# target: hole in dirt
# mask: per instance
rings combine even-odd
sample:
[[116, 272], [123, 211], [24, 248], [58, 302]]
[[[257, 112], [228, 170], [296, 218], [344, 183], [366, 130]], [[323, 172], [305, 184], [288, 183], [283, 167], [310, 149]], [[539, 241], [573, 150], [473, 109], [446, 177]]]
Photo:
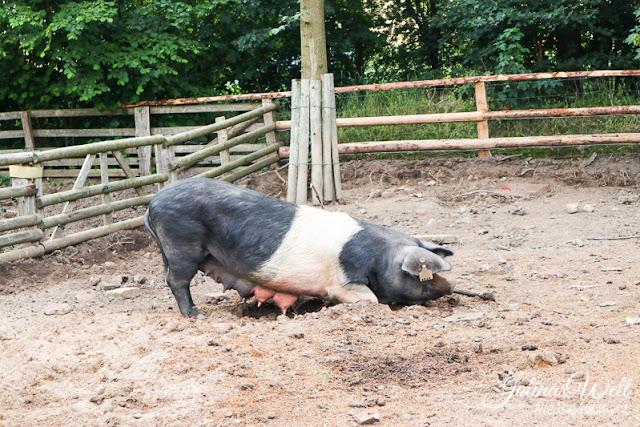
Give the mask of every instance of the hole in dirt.
[[446, 350], [428, 350], [407, 357], [398, 355], [388, 356], [357, 356], [348, 358], [332, 363], [335, 368], [346, 375], [345, 379], [351, 382], [355, 376], [364, 381], [376, 384], [387, 384], [392, 383], [412, 388], [423, 386], [425, 382], [453, 374], [458, 374], [472, 371], [471, 367], [466, 364], [470, 362], [470, 356], [466, 352]]
[[[257, 300], [252, 299], [248, 302], [243, 304], [239, 307], [238, 313], [239, 317], [268, 318], [276, 319], [278, 316], [282, 314], [280, 308], [270, 301], [263, 303], [259, 308], [257, 304]], [[287, 311], [287, 316], [292, 317], [296, 315], [301, 315], [309, 313], [318, 312], [324, 308], [335, 304], [333, 303], [316, 298], [302, 298]]]

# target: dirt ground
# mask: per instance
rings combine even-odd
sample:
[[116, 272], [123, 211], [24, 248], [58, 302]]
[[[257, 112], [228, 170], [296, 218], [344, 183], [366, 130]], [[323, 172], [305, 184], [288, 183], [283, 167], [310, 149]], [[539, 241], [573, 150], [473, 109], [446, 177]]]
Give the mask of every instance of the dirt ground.
[[[638, 425], [640, 421], [640, 324], [634, 324], [640, 315], [640, 157], [559, 160], [493, 157], [487, 160], [454, 158], [411, 161], [354, 161], [343, 164], [346, 204], [326, 206], [412, 234], [445, 234], [455, 236], [453, 270], [445, 275], [468, 290], [493, 292], [496, 302], [456, 295], [422, 306], [401, 307], [372, 304], [337, 305], [308, 298], [282, 317], [271, 303], [258, 308], [255, 299], [243, 301], [233, 292], [221, 293], [221, 286], [199, 274], [192, 283], [195, 302], [208, 317], [203, 321], [182, 318], [163, 279], [160, 253], [144, 229], [122, 232], [36, 259], [0, 265], [0, 425], [177, 425], [194, 426], [273, 425], [356, 425], [357, 421], [389, 425]], [[282, 197], [285, 169], [254, 176], [243, 185]], [[139, 288], [139, 294], [126, 299], [108, 296], [108, 288], [121, 285]], [[514, 191], [524, 184], [541, 190], [528, 198]], [[577, 213], [568, 213], [570, 204], [577, 204]]]

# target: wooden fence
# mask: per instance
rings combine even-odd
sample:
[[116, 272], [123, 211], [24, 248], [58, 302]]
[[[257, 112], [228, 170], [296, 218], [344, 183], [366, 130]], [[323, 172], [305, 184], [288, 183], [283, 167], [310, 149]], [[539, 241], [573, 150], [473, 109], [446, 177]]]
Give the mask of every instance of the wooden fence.
[[[206, 126], [189, 129], [166, 136], [162, 134], [133, 137], [39, 151], [22, 151], [0, 155], [0, 166], [8, 166], [13, 186], [0, 189], [0, 201], [10, 199], [18, 205], [15, 215], [0, 220], [0, 261], [12, 261], [40, 255], [117, 231], [138, 227], [143, 224], [143, 216], [116, 221], [114, 214], [126, 209], [147, 205], [153, 196], [154, 189], [180, 178], [182, 174], [213, 177], [232, 182], [279, 160], [277, 152], [280, 146], [275, 137], [275, 120], [273, 114], [278, 105], [270, 101], [263, 106], [229, 118], [220, 118]], [[46, 165], [56, 161], [81, 158], [81, 164], [72, 189], [46, 194], [42, 180]], [[175, 155], [176, 149], [186, 142], [214, 133], [218, 136], [197, 150], [180, 157]], [[66, 225], [101, 216], [103, 225], [65, 235]], [[231, 150], [263, 136], [267, 142], [243, 156], [231, 156]], [[200, 162], [216, 155], [220, 160], [220, 165], [203, 170], [197, 168]], [[116, 163], [125, 178], [113, 182], [110, 160]], [[125, 153], [138, 150], [137, 168], [134, 172]], [[92, 185], [85, 185], [92, 172], [99, 175], [100, 183]], [[75, 204], [82, 200], [84, 206], [75, 210]], [[92, 169], [97, 159], [100, 168]]]
[[[489, 138], [489, 122], [497, 120], [584, 117], [620, 115], [636, 115], [640, 113], [640, 106], [636, 105], [581, 108], [538, 109], [490, 111], [485, 84], [490, 82], [523, 81], [554, 79], [616, 77], [640, 77], [640, 70], [598, 70], [594, 71], [519, 74], [513, 75], [477, 76], [469, 77], [342, 87], [335, 88], [335, 93], [345, 93], [361, 91], [377, 91], [468, 84], [475, 84], [476, 111], [450, 113], [348, 118], [336, 118], [337, 128], [348, 127], [431, 124], [457, 122], [477, 122], [478, 138], [389, 141], [369, 141], [338, 144], [339, 154], [350, 154], [384, 152], [442, 150], [478, 150], [480, 156], [490, 156], [490, 149], [541, 146], [557, 146], [640, 143], [640, 133], [591, 134], [515, 137]], [[291, 121], [278, 121], [277, 130], [291, 129]], [[279, 154], [283, 159], [290, 156], [289, 147], [282, 147]]]
[[[41, 110], [14, 112], [0, 112], [0, 124], [4, 122], [4, 128], [15, 128], [11, 130], [0, 130], [0, 142], [11, 143], [18, 148], [0, 150], [0, 155], [29, 151], [42, 151], [55, 148], [51, 143], [63, 139], [64, 145], [79, 145], [95, 139], [157, 135], [169, 136], [199, 128], [195, 125], [183, 126], [158, 126], [154, 124], [170, 116], [179, 124], [181, 116], [192, 122], [205, 120], [212, 115], [221, 117], [254, 110], [268, 104], [273, 101], [265, 100], [263, 102], [211, 104], [174, 106], [143, 106], [124, 108], [112, 111], [100, 111], [96, 109], [75, 109]], [[76, 176], [78, 168], [82, 167], [83, 159], [65, 158], [44, 162], [44, 177], [59, 178]], [[148, 147], [123, 150], [129, 165], [134, 172], [146, 175], [153, 155]], [[117, 120], [123, 127], [77, 128], [43, 128], [47, 126], [58, 125], [73, 126], [73, 123], [62, 123], [61, 120], [88, 120], [103, 124], [110, 119]], [[266, 143], [260, 144], [241, 144], [233, 147], [229, 150], [230, 160], [266, 147]], [[200, 149], [201, 144], [182, 144], [176, 147], [175, 155], [179, 157], [191, 154]], [[120, 178], [125, 176], [115, 159], [109, 157], [108, 161], [110, 177]], [[219, 156], [215, 156], [197, 164], [202, 171], [221, 164], [224, 159]], [[257, 122], [246, 125], [241, 131], [248, 132], [256, 129], [261, 124]], [[89, 173], [89, 177], [100, 177], [100, 171], [93, 168]], [[0, 166], [0, 176], [8, 173], [8, 166]], [[267, 120], [274, 120], [272, 116], [267, 116]], [[42, 128], [35, 126], [37, 122]]]

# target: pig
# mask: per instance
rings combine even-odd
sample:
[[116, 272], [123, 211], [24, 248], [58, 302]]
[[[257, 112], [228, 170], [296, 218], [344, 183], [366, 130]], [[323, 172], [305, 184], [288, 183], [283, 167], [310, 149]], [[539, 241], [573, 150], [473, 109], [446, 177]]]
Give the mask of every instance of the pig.
[[189, 178], [166, 186], [153, 197], [144, 218], [145, 226], [157, 242], [163, 258], [166, 280], [183, 316], [204, 318], [194, 306], [190, 289], [190, 281], [199, 270], [223, 285], [225, 290], [234, 289], [244, 298], [255, 297], [260, 305], [270, 299], [285, 313], [302, 295], [349, 303], [365, 300], [377, 303], [421, 304], [451, 293], [454, 288], [450, 282], [437, 273], [450, 270], [452, 266], [444, 258], [453, 254], [449, 249], [423, 241], [401, 232], [361, 220], [346, 214], [291, 203], [219, 180], [204, 178]]

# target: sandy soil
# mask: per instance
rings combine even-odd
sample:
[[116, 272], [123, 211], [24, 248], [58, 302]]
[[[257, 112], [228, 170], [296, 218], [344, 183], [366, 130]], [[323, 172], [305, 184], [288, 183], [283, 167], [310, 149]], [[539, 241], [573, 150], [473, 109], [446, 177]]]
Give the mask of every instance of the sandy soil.
[[[494, 292], [496, 302], [461, 296], [444, 298], [427, 306], [393, 307], [375, 304], [334, 305], [317, 300], [306, 300], [282, 317], [270, 303], [258, 309], [255, 300], [241, 301], [235, 293], [220, 294], [221, 286], [200, 275], [192, 283], [193, 298], [208, 318], [201, 322], [181, 317], [168, 288], [162, 281], [162, 258], [145, 230], [123, 232], [37, 259], [0, 265], [0, 425], [355, 425], [357, 421], [377, 421], [377, 425], [637, 425], [640, 421], [639, 389], [640, 375], [640, 324], [632, 324], [640, 314], [640, 239], [592, 240], [640, 235], [640, 158], [549, 160], [496, 157], [490, 160], [453, 158], [418, 161], [353, 161], [343, 165], [346, 204], [326, 206], [413, 234], [450, 234], [460, 241], [451, 245], [453, 270], [446, 275], [468, 290]], [[283, 185], [273, 171], [244, 181], [244, 185], [275, 195], [283, 195]], [[107, 295], [111, 282], [139, 288], [139, 295], [124, 299]], [[526, 199], [506, 189], [522, 184], [543, 188], [542, 193]], [[578, 204], [578, 213], [568, 214], [567, 204]]]

